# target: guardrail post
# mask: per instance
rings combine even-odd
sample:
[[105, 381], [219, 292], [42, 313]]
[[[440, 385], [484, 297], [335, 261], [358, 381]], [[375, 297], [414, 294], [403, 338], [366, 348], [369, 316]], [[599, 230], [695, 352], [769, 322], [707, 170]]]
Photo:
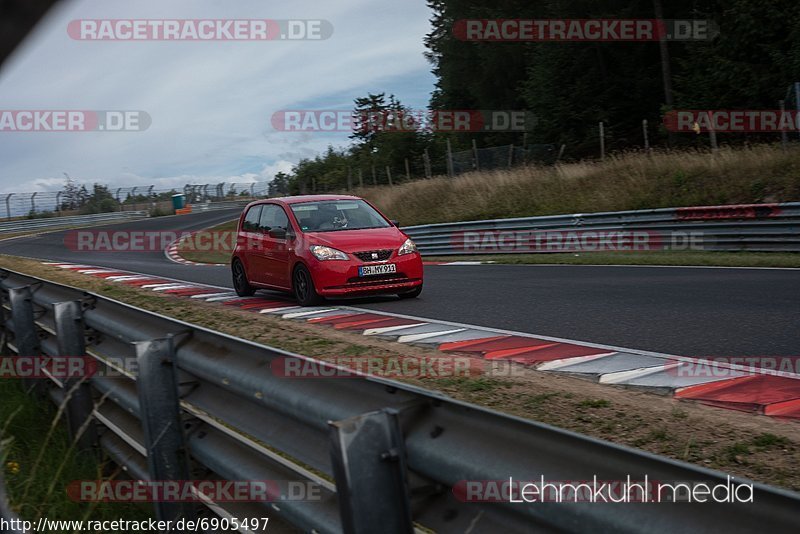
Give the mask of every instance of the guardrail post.
[[331, 423], [332, 458], [342, 523], [345, 533], [379, 532], [388, 534], [413, 533], [407, 475], [405, 449], [397, 410], [386, 409]]
[[[153, 481], [174, 480], [186, 481], [190, 479], [189, 461], [180, 414], [178, 378], [175, 368], [175, 354], [173, 338], [169, 337], [138, 342], [134, 342], [138, 371], [136, 384], [140, 406], [140, 413], [146, 447], [149, 476]], [[194, 516], [194, 509], [191, 503], [183, 502], [155, 502], [156, 517], [162, 521], [175, 521], [181, 518], [190, 518]]]
[[[68, 395], [66, 409], [67, 423], [71, 439], [75, 440], [78, 450], [86, 451], [91, 449], [97, 441], [96, 428], [90, 420], [93, 415], [94, 405], [90, 387], [86, 377], [69, 377], [64, 382], [64, 391]], [[53, 303], [59, 357], [86, 358], [83, 320], [80, 300]], [[85, 430], [81, 434], [80, 429], [85, 425]]]
[[[30, 286], [9, 289], [9, 302], [11, 310], [11, 316], [14, 326], [14, 338], [18, 356], [37, 358], [42, 356], [37, 330], [35, 324], [32, 297]], [[23, 382], [26, 390], [34, 389], [38, 394], [44, 392], [44, 381], [26, 378]]]

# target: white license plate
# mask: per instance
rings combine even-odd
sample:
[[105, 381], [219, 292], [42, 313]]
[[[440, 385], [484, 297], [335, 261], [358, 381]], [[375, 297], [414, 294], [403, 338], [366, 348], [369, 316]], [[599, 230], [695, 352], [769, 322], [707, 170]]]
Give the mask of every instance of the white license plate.
[[396, 272], [396, 264], [380, 264], [382, 265], [364, 266], [360, 266], [358, 269], [359, 277], [384, 274]]

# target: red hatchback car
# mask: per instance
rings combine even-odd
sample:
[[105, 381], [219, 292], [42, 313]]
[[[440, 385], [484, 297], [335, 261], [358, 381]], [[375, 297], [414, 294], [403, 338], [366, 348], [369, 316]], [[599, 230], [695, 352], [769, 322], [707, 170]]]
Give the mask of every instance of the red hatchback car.
[[423, 284], [423, 269], [421, 257], [413, 241], [367, 201], [354, 196], [311, 195], [270, 199], [253, 202], [246, 207], [239, 220], [236, 245], [231, 262], [234, 289], [239, 296], [250, 296], [259, 288], [292, 292], [302, 306], [318, 304], [324, 297], [343, 297], [373, 294], [396, 294], [404, 298], [415, 298], [421, 293]]

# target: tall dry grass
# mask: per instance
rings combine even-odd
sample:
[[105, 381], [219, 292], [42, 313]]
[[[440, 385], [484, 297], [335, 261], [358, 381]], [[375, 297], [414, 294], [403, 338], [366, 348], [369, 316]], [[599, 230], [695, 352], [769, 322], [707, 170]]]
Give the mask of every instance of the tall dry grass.
[[722, 149], [713, 155], [703, 151], [638, 153], [623, 153], [609, 157], [605, 162], [583, 162], [547, 167], [531, 167], [489, 172], [473, 172], [452, 179], [444, 176], [402, 184], [394, 187], [364, 187], [355, 193], [372, 201], [385, 213], [405, 226], [418, 224], [555, 214], [705, 205], [800, 201], [800, 149], [794, 147], [784, 153], [780, 146], [758, 145], [748, 148]]

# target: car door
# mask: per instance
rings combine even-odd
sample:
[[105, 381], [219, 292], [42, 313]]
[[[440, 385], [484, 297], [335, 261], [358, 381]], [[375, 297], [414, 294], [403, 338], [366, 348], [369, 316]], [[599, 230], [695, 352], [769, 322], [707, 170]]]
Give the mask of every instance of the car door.
[[248, 279], [251, 282], [263, 283], [263, 277], [260, 270], [257, 267], [258, 260], [257, 249], [260, 248], [262, 235], [259, 224], [262, 209], [262, 205], [255, 205], [248, 209], [243, 220], [239, 237], [240, 252], [239, 256], [245, 267]]
[[258, 261], [260, 270], [264, 277], [264, 283], [275, 287], [286, 288], [290, 287], [288, 270], [289, 260], [289, 236], [291, 232], [288, 216], [280, 205], [274, 204], [263, 204], [260, 220], [261, 240], [261, 249]]

